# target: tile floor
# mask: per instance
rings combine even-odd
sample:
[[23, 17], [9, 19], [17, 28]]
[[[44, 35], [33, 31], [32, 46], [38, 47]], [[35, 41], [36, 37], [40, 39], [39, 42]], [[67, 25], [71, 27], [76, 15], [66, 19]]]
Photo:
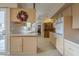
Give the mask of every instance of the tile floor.
[[38, 54], [36, 55], [41, 56], [60, 56], [61, 54], [57, 51], [55, 47], [52, 47], [54, 46], [50, 44], [48, 40], [50, 39], [48, 38], [44, 38], [40, 36], [38, 38]]
[[[61, 55], [56, 49], [56, 48], [51, 45], [48, 40], [50, 40], [48, 38], [44, 38], [40, 36], [38, 38], [38, 54], [33, 56], [61, 56]], [[4, 40], [0, 41], [0, 45], [5, 41], [2, 41]], [[1, 45], [0, 47], [2, 47]], [[0, 51], [1, 51], [1, 50], [0, 49]]]

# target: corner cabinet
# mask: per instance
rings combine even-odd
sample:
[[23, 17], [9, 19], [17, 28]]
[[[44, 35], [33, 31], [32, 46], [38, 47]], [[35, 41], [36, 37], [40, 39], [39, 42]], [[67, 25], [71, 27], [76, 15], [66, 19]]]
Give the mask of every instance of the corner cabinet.
[[36, 37], [31, 37], [33, 36], [29, 37], [31, 36], [26, 37], [28, 36], [21, 36], [23, 37], [19, 36], [12, 36], [10, 40], [10, 49], [11, 55], [35, 55], [37, 52], [37, 41]]
[[72, 20], [73, 18], [72, 23], [72, 28], [75, 29], [79, 29], [79, 4], [73, 4], [72, 7]]

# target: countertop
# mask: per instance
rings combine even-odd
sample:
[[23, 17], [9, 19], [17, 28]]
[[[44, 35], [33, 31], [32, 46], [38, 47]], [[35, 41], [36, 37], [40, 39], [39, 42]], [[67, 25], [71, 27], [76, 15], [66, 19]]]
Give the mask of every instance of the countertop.
[[69, 35], [66, 37], [65, 37], [62, 35], [56, 34], [58, 33], [53, 33], [53, 35], [57, 38], [61, 37], [61, 38], [65, 39], [74, 43], [79, 44], [79, 38], [77, 37], [73, 38]]
[[29, 27], [19, 24], [11, 23], [10, 35], [13, 36], [38, 36], [38, 34], [35, 27]]
[[57, 38], [64, 38], [64, 36], [62, 35], [57, 33], [53, 33], [53, 35]]
[[26, 36], [37, 37], [38, 35], [38, 33], [28, 33], [24, 34], [20, 33], [21, 34], [11, 34], [11, 36]]
[[65, 38], [65, 39], [77, 44], [79, 44], [79, 39], [77, 38]]

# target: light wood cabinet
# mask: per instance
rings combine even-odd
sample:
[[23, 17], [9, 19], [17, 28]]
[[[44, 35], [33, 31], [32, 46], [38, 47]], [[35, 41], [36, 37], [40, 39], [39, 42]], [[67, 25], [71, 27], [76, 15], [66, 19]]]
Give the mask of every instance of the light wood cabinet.
[[28, 15], [28, 19], [26, 20], [29, 22], [33, 22], [31, 23], [35, 22], [36, 11], [34, 9], [28, 8], [23, 9], [24, 8], [11, 8], [10, 11], [11, 16], [10, 19], [11, 17], [11, 22], [16, 22], [20, 23], [21, 21], [18, 19], [17, 18], [18, 11], [19, 13], [21, 10], [25, 11]]
[[63, 51], [65, 50], [63, 50], [64, 46], [64, 42], [62, 37], [61, 39], [60, 37], [56, 39], [56, 47], [59, 52], [63, 55]]
[[56, 49], [56, 38], [54, 34], [55, 33], [50, 32], [50, 36], [49, 41]]
[[36, 43], [37, 39], [34, 37], [23, 37], [23, 52], [29, 54], [36, 54], [37, 50], [37, 41]]
[[66, 8], [61, 12], [63, 16], [72, 16], [71, 9], [73, 7], [70, 6]]
[[79, 45], [75, 43], [65, 39], [64, 44], [64, 48], [65, 46], [64, 51], [64, 55], [67, 56], [79, 56]]
[[22, 37], [18, 36], [20, 37], [16, 36], [12, 36], [10, 42], [11, 40], [10, 44], [11, 42], [10, 51], [11, 49], [11, 54], [15, 54], [13, 55], [17, 54], [26, 55], [33, 55], [37, 53], [37, 41], [36, 37], [28, 37], [30, 36], [26, 37], [25, 36], [23, 37]]
[[11, 37], [11, 41], [10, 39], [11, 46], [10, 46], [11, 48], [11, 52], [16, 52], [14, 53], [21, 52], [22, 52], [22, 37]]
[[72, 7], [72, 18], [73, 16], [72, 20], [73, 18], [72, 24], [72, 28], [75, 29], [79, 29], [79, 4], [73, 4]]

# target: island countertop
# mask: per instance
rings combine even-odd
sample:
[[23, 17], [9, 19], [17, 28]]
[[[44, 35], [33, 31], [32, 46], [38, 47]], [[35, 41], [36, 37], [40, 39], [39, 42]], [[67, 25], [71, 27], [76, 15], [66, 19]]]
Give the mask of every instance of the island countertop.
[[18, 34], [12, 34], [9, 36], [30, 36], [33, 37], [31, 36], [35, 37], [33, 36], [37, 37], [38, 35], [38, 33], [20, 33]]

